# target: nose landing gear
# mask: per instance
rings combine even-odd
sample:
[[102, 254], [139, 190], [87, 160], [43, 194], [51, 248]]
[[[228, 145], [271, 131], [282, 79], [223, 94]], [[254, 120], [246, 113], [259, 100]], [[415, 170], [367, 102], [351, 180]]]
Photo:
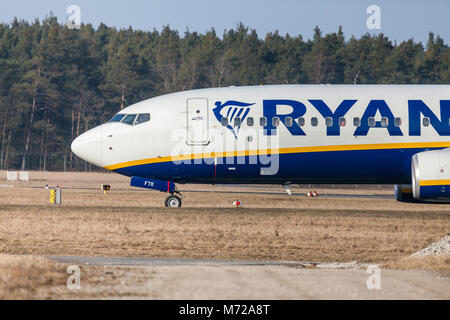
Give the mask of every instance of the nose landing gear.
[[182, 203], [181, 198], [176, 195], [172, 194], [166, 198], [165, 202], [165, 206], [168, 207], [181, 207]]
[[167, 192], [171, 195], [167, 197], [165, 201], [165, 207], [181, 207], [182, 203], [181, 199], [184, 197], [182, 195], [175, 185], [173, 181], [165, 180], [150, 179], [133, 176], [131, 179], [130, 184], [131, 186], [157, 190], [163, 192]]
[[182, 195], [174, 183], [173, 187], [174, 188], [170, 190], [170, 195], [166, 198], [165, 203], [165, 207], [170, 207], [174, 208], [181, 207], [182, 203], [181, 199], [184, 197]]
[[165, 201], [165, 206], [168, 207], [181, 207], [182, 203], [181, 199], [183, 198], [182, 194], [180, 192], [176, 186], [177, 185], [174, 185], [173, 190], [170, 192], [170, 196], [167, 197]]

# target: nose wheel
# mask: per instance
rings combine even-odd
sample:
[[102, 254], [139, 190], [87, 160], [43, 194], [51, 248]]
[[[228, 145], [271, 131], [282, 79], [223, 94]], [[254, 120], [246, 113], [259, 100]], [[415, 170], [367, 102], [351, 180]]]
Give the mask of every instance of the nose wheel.
[[166, 198], [165, 202], [165, 206], [168, 207], [181, 207], [182, 203], [181, 198], [176, 195], [172, 194]]

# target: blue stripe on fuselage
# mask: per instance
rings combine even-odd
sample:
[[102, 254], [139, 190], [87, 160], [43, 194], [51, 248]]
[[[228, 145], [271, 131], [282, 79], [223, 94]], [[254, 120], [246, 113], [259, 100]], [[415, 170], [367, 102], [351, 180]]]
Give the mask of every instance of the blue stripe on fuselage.
[[224, 164], [217, 164], [216, 169], [211, 161], [189, 160], [188, 163], [176, 164], [172, 161], [168, 162], [146, 164], [126, 167], [113, 170], [123, 175], [168, 180], [179, 182], [206, 183], [282, 183], [288, 181], [292, 183], [356, 183], [405, 184], [411, 183], [411, 157], [416, 153], [432, 149], [428, 148], [407, 149], [353, 150], [279, 154], [279, 169], [275, 175], [260, 175], [260, 168], [269, 168], [269, 165], [261, 165], [256, 156], [234, 157], [234, 164], [227, 164], [230, 158], [223, 160]]

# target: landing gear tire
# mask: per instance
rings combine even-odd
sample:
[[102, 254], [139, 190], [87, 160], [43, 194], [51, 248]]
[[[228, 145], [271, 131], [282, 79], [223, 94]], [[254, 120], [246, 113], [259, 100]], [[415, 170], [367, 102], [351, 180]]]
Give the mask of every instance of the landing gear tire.
[[170, 196], [166, 198], [165, 202], [165, 206], [168, 207], [181, 207], [182, 203], [181, 198], [175, 195], [170, 195]]

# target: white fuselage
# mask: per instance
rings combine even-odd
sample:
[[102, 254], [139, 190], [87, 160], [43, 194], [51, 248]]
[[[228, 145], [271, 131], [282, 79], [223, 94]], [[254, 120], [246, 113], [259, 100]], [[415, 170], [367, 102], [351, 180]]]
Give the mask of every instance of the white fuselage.
[[378, 183], [407, 183], [411, 175], [411, 155], [421, 151], [450, 147], [450, 127], [448, 118], [450, 106], [450, 85], [271, 85], [265, 86], [219, 88], [194, 90], [170, 94], [146, 100], [121, 110], [119, 114], [133, 115], [150, 114], [150, 121], [132, 125], [121, 122], [108, 122], [83, 134], [75, 140], [72, 146], [73, 151], [82, 158], [99, 166], [127, 175], [190, 182], [270, 182], [351, 183], [355, 182]]

